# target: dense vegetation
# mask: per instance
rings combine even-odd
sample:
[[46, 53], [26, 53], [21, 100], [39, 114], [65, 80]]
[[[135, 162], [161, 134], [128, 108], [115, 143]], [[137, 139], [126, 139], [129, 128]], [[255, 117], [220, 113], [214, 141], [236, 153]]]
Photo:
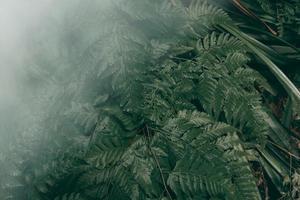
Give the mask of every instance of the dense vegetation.
[[[36, 102], [37, 110], [29, 128], [21, 129], [13, 143], [0, 154], [0, 199], [49, 200], [140, 199], [179, 199], [300, 199], [299, 155], [300, 121], [299, 117], [300, 109], [300, 64], [300, 4], [298, 0], [279, 1], [263, 0], [226, 1], [210, 0], [181, 1], [177, 0], [120, 0], [100, 1], [77, 1], [56, 11], [55, 16], [58, 23], [52, 25], [52, 30], [41, 24], [36, 39], [29, 44], [34, 53], [29, 62], [32, 67], [24, 80], [32, 92], [25, 97]], [[59, 33], [58, 39], [51, 39], [51, 33]]]

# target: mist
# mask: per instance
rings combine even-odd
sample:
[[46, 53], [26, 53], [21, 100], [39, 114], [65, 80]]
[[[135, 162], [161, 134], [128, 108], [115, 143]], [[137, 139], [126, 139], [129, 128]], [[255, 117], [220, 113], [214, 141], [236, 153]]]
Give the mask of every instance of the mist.
[[2, 150], [7, 149], [7, 145], [14, 141], [14, 140], [20, 132], [19, 127], [23, 129], [26, 128], [18, 126], [26, 121], [26, 114], [29, 114], [31, 106], [25, 97], [25, 95], [28, 91], [24, 82], [26, 74], [25, 72], [29, 66], [26, 61], [30, 57], [32, 52], [28, 51], [27, 45], [30, 41], [30, 37], [34, 36], [34, 27], [43, 21], [43, 17], [48, 12], [51, 1], [43, 0], [45, 1], [32, 0], [28, 1], [8, 0], [1, 0], [0, 3], [0, 81], [0, 137]]
[[[76, 135], [81, 144], [85, 144], [87, 140], [79, 135], [80, 131], [65, 116], [64, 111], [71, 106], [72, 100], [74, 100], [74, 92], [80, 88], [82, 82], [77, 80], [76, 69], [82, 69], [88, 65], [82, 61], [82, 56], [86, 50], [98, 37], [103, 21], [103, 16], [97, 17], [107, 6], [109, 1], [55, 0], [0, 0], [0, 199], [6, 198], [12, 194], [16, 195], [9, 198], [24, 199], [33, 199], [30, 192], [31, 188], [28, 184], [33, 177], [43, 175], [38, 169], [43, 169], [46, 175], [46, 168], [44, 164], [57, 154], [57, 149], [67, 145], [62, 143], [71, 138], [72, 134]], [[73, 80], [74, 84], [68, 84]], [[24, 197], [24, 193], [30, 196]]]

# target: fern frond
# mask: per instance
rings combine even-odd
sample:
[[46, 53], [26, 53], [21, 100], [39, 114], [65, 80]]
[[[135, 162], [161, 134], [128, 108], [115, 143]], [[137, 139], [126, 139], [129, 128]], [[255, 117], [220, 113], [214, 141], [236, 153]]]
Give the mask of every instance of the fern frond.
[[237, 39], [233, 37], [228, 34], [222, 33], [218, 36], [215, 31], [210, 34], [206, 35], [203, 39], [199, 39], [196, 44], [196, 48], [199, 52], [200, 57], [197, 59], [202, 60], [204, 60], [216, 57], [217, 58], [228, 55], [229, 54], [234, 53], [237, 51], [241, 51], [245, 48], [243, 44]]
[[210, 4], [205, 0], [193, 0], [189, 7], [187, 9], [187, 14], [191, 20], [197, 24], [197, 25], [201, 25], [205, 26], [209, 28], [215, 27], [221, 24], [231, 23], [231, 20], [227, 14], [227, 13], [220, 9]]

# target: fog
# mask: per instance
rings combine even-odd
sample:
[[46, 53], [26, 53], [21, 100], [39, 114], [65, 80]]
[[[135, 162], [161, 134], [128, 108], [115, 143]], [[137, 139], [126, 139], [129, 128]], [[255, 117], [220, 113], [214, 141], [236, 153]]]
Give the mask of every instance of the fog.
[[22, 58], [24, 60], [26, 51], [24, 37], [25, 39], [25, 34], [35, 22], [37, 17], [43, 6], [35, 7], [31, 6], [38, 1], [21, 1], [1, 0], [0, 3], [0, 72], [0, 136], [2, 149], [4, 149], [3, 145], [12, 141], [6, 141], [14, 132], [12, 125], [18, 123], [15, 117], [23, 111], [22, 106], [22, 96], [20, 88], [19, 76], [21, 76], [20, 69], [26, 66], [22, 66]]
[[[24, 181], [24, 177], [22, 173], [26, 171], [29, 175], [37, 168], [45, 163], [45, 160], [39, 163], [39, 159], [51, 159], [44, 154], [54, 148], [49, 143], [45, 144], [48, 129], [45, 128], [45, 122], [50, 112], [51, 98], [61, 86], [61, 81], [55, 80], [58, 76], [65, 80], [66, 74], [62, 73], [66, 66], [70, 66], [69, 59], [63, 59], [69, 56], [64, 48], [64, 40], [69, 37], [64, 35], [68, 27], [65, 27], [65, 12], [74, 10], [73, 5], [77, 5], [79, 1], [73, 0], [0, 0], [0, 199], [14, 198], [19, 199], [33, 199], [28, 191], [29, 197], [24, 197], [24, 192], [27, 191]], [[17, 189], [23, 187], [22, 192]], [[81, 1], [83, 3], [87, 3], [87, 1]], [[52, 124], [48, 126], [56, 126]]]
[[[63, 108], [70, 106], [70, 98], [65, 97], [53, 102], [54, 97], [59, 95], [66, 96], [64, 87], [68, 86], [68, 81], [76, 76], [72, 75], [81, 60], [81, 56], [86, 49], [99, 35], [99, 28], [102, 22], [97, 18], [100, 9], [105, 7], [107, 0], [95, 1], [91, 0], [0, 0], [0, 199], [4, 198], [9, 184], [14, 187], [18, 187], [20, 178], [20, 171], [28, 168], [33, 171], [43, 165], [58, 145], [66, 136], [59, 134], [65, 132], [64, 125], [68, 123], [58, 119], [57, 114]], [[70, 94], [78, 89], [79, 81], [75, 80], [73, 84], [67, 90]], [[78, 133], [72, 129], [68, 129], [70, 133]], [[40, 161], [37, 159], [45, 159]]]
[[[27, 119], [24, 115], [26, 112], [30, 117], [34, 111], [42, 107], [41, 102], [38, 98], [43, 98], [44, 93], [49, 93], [50, 85], [60, 84], [55, 79], [66, 79], [65, 69], [75, 63], [72, 63], [72, 56], [78, 58], [88, 45], [90, 40], [93, 40], [97, 33], [93, 28], [93, 23], [98, 19], [94, 19], [91, 12], [98, 12], [99, 8], [92, 10], [95, 4], [102, 6], [104, 5], [105, 0], [98, 1], [86, 0], [88, 1], [72, 0], [0, 0], [0, 139], [2, 143], [7, 143], [3, 138], [13, 135], [18, 124]], [[80, 17], [86, 21], [79, 23]], [[85, 10], [90, 9], [88, 14]]]
[[25, 73], [30, 66], [27, 60], [32, 56], [32, 52], [28, 48], [31, 38], [34, 34], [34, 27], [38, 26], [50, 10], [51, 0], [0, 0], [0, 142], [1, 146], [0, 150], [5, 151], [7, 148], [8, 144], [13, 143], [15, 139], [23, 130], [18, 130], [28, 128], [20, 125], [25, 123], [32, 110], [34, 104], [25, 97], [30, 91], [25, 82], [27, 74]]

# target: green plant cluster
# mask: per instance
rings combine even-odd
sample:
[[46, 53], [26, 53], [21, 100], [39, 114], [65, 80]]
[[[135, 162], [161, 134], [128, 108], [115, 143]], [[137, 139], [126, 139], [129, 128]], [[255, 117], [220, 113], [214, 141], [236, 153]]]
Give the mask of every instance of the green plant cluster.
[[[297, 138], [290, 128], [295, 122], [294, 117], [299, 110], [300, 94], [293, 79], [283, 73], [278, 59], [285, 55], [258, 41], [260, 34], [240, 30], [229, 7], [222, 9], [210, 1], [198, 0], [187, 2], [164, 0], [115, 0], [107, 3], [106, 7], [97, 12], [98, 1], [91, 3], [86, 7], [93, 19], [84, 24], [84, 15], [73, 16], [81, 19], [82, 24], [70, 27], [69, 35], [65, 35], [70, 41], [66, 41], [68, 59], [61, 62], [63, 64], [70, 60], [69, 66], [65, 70], [71, 75], [54, 88], [48, 113], [40, 128], [44, 136], [42, 141], [32, 141], [28, 144], [40, 144], [36, 149], [22, 146], [22, 141], [10, 152], [17, 152], [29, 148], [31, 153], [26, 155], [27, 159], [14, 164], [18, 169], [11, 176], [18, 180], [18, 184], [3, 184], [0, 192], [6, 195], [3, 199], [79, 200], [114, 199], [158, 200], [211, 199], [275, 199], [280, 197], [288, 199], [299, 198], [299, 176], [296, 172], [299, 165], [298, 149], [291, 140]], [[276, 116], [270, 106], [280, 95], [287, 99], [282, 116]], [[267, 13], [273, 4], [266, 1], [258, 1]], [[298, 62], [297, 58], [289, 57], [284, 62]], [[78, 35], [82, 34], [86, 40], [75, 41]], [[285, 48], [299, 49], [285, 43]], [[27, 194], [17, 198], [12, 194]], [[97, 27], [97, 21], [101, 21], [101, 27]]]

